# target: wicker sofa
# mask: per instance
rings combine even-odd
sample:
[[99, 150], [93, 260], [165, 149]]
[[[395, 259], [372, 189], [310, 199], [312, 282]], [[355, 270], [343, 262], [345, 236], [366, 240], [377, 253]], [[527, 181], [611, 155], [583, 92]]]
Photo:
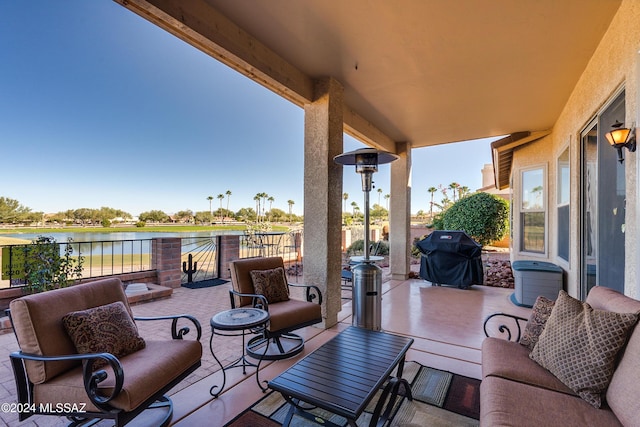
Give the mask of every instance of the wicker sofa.
[[[616, 353], [613, 375], [604, 396], [601, 408], [596, 408], [582, 398], [550, 372], [530, 357], [531, 350], [520, 343], [522, 327], [526, 325], [527, 319], [507, 315], [511, 320], [511, 325], [501, 313], [491, 316], [485, 322], [485, 333], [494, 328], [496, 319], [500, 319], [498, 323], [501, 337], [489, 337], [484, 340], [482, 349], [481, 417], [479, 422], [483, 426], [519, 426], [561, 425], [565, 427], [604, 426], [638, 426], [640, 422], [640, 405], [638, 401], [640, 394], [640, 327], [631, 326], [625, 346]], [[590, 292], [586, 302], [595, 310], [602, 310], [617, 313], [640, 313], [640, 302], [605, 287], [595, 287]], [[492, 322], [494, 326], [486, 326]]]

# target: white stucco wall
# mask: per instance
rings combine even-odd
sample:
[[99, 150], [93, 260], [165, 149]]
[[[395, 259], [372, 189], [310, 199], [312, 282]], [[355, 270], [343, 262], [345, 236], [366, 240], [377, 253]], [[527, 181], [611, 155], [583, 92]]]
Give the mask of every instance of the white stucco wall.
[[[536, 165], [547, 164], [547, 208], [548, 252], [543, 256], [519, 253], [519, 228], [518, 210], [514, 211], [514, 226], [513, 259], [532, 259], [537, 257], [562, 266], [567, 272], [566, 288], [572, 296], [578, 296], [579, 222], [580, 206], [579, 202], [580, 186], [580, 132], [623, 85], [626, 91], [625, 100], [626, 117], [625, 124], [640, 123], [638, 108], [638, 84], [640, 77], [640, 0], [624, 0], [565, 106], [550, 135], [542, 139], [524, 146], [514, 152], [512, 173], [514, 197], [514, 205], [519, 199], [519, 180], [521, 169]], [[630, 153], [625, 149], [626, 183], [627, 198], [626, 207], [626, 243], [625, 294], [640, 299], [640, 291], [638, 269], [640, 247], [640, 213], [638, 205], [638, 174], [637, 153]], [[568, 144], [570, 148], [571, 178], [571, 204], [570, 263], [558, 258], [555, 239], [556, 221], [556, 186], [557, 158]]]

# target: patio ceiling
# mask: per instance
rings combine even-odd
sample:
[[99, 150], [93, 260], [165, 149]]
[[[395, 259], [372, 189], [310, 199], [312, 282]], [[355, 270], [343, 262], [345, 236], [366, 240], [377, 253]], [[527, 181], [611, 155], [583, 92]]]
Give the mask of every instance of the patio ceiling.
[[115, 0], [300, 106], [313, 99], [313, 80], [331, 75], [344, 86], [345, 114], [345, 131], [366, 143], [394, 151], [394, 141], [409, 141], [413, 148], [520, 132], [539, 132], [551, 129], [620, 4], [620, 0], [348, 0]]

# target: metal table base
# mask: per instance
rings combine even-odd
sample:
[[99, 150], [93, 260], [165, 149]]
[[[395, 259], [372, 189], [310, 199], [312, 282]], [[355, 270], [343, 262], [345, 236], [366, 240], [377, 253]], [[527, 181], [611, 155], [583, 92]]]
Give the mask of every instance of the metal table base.
[[[260, 355], [251, 354], [258, 359], [258, 364], [254, 363], [247, 358], [246, 343], [247, 330], [251, 334], [262, 334], [269, 321], [269, 313], [263, 310], [254, 308], [238, 308], [224, 311], [212, 317], [210, 323], [212, 330], [209, 346], [211, 353], [221, 369], [223, 376], [222, 386], [214, 385], [210, 388], [210, 394], [216, 399], [224, 389], [226, 382], [226, 370], [239, 367], [242, 367], [243, 374], [246, 375], [246, 367], [256, 367], [256, 382], [262, 391], [266, 392], [268, 386], [263, 386], [259, 378], [259, 370], [263, 357]], [[215, 335], [229, 337], [238, 336], [242, 336], [242, 355], [233, 362], [224, 367], [213, 350], [213, 341]], [[269, 344], [267, 341], [263, 356], [268, 351]]]

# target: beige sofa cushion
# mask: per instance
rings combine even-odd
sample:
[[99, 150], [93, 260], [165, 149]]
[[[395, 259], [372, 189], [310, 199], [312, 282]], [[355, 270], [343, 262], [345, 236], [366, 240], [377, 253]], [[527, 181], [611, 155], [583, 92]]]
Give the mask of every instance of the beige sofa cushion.
[[618, 353], [625, 343], [628, 335], [637, 322], [637, 315], [633, 313], [618, 313], [600, 310], [593, 310], [590, 305], [570, 297], [565, 291], [560, 291], [559, 295], [545, 328], [532, 352], [530, 357], [547, 369], [594, 407], [599, 408], [601, 404], [602, 393], [606, 391], [613, 374]]
[[482, 346], [482, 372], [483, 378], [490, 376], [500, 377], [571, 395], [577, 395], [573, 391], [547, 370], [534, 361], [529, 358], [529, 349], [517, 343], [498, 338], [490, 338], [484, 340]]
[[[501, 378], [491, 376], [483, 379], [481, 386], [481, 414], [480, 425], [487, 427], [499, 426], [504, 427], [532, 427], [551, 426], [574, 427], [614, 427], [622, 425], [612, 411], [604, 409], [596, 409], [579, 397], [556, 392]], [[637, 425], [632, 423], [627, 426]]]
[[626, 348], [621, 360], [612, 378], [606, 394], [607, 403], [612, 409], [623, 424], [627, 426], [637, 425], [640, 419], [640, 330], [636, 325], [636, 329]]
[[[19, 298], [9, 303], [16, 334], [22, 352], [40, 355], [63, 355], [76, 354], [75, 346], [63, 326], [62, 317], [70, 312], [83, 310], [118, 301], [122, 301], [131, 315], [131, 313], [121, 281], [117, 278], [109, 278]], [[80, 361], [44, 362], [26, 361], [25, 364], [30, 381], [36, 384], [42, 383], [80, 364]]]
[[[640, 328], [636, 325], [612, 378], [606, 394], [607, 402], [622, 423], [627, 426], [635, 425], [640, 419], [640, 404], [638, 404], [638, 398], [640, 387]], [[640, 313], [640, 301], [630, 298], [610, 289], [598, 286], [592, 289], [588, 295], [587, 302], [595, 308], [614, 311], [619, 313], [632, 312]]]

